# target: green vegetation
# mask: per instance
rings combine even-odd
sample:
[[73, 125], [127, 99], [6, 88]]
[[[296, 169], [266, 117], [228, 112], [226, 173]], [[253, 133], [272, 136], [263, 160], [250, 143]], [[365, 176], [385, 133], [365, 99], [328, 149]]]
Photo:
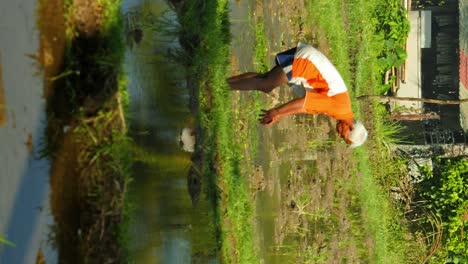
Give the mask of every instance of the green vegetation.
[[468, 239], [464, 233], [464, 229], [468, 227], [468, 177], [468, 162], [462, 158], [452, 160], [448, 159], [438, 159], [434, 165], [434, 170], [426, 170], [424, 180], [419, 185], [422, 200], [425, 201], [422, 208], [427, 212], [433, 212], [433, 218], [428, 217], [422, 218], [422, 223], [425, 229], [426, 233], [437, 232], [441, 235], [439, 250], [432, 252], [434, 254], [430, 260], [434, 263], [444, 263], [448, 262], [459, 263], [466, 263], [468, 254]]
[[[241, 141], [247, 138], [254, 143], [256, 130], [253, 119], [244, 120], [246, 114], [254, 117], [261, 103], [257, 96], [247, 102], [256, 106], [249, 114], [235, 109], [231, 112], [232, 98], [225, 81], [227, 70], [229, 43], [226, 1], [208, 1], [201, 9], [197, 3], [188, 3], [179, 14], [182, 47], [194, 58], [187, 63], [189, 67], [190, 80], [196, 80], [199, 114], [196, 119], [205, 133], [201, 142], [203, 161], [202, 173], [209, 176], [210, 188], [218, 190], [210, 195], [217, 210], [214, 217], [219, 225], [222, 257], [227, 263], [258, 263], [252, 229], [252, 219], [254, 210], [240, 166], [242, 156], [243, 150]], [[390, 147], [401, 140], [396, 136], [400, 130], [398, 124], [388, 121], [387, 110], [376, 101], [368, 102], [355, 102], [353, 106], [357, 117], [363, 121], [369, 129], [371, 138], [365, 147], [354, 150], [350, 168], [342, 169], [352, 171], [352, 177], [346, 185], [334, 182], [338, 187], [335, 194], [342, 192], [349, 198], [345, 215], [351, 222], [351, 236], [344, 239], [342, 246], [356, 247], [357, 255], [353, 257], [357, 262], [376, 263], [420, 263], [426, 259], [429, 245], [424, 240], [424, 233], [415, 232], [404, 216], [405, 212], [400, 204], [392, 201], [389, 188], [397, 185], [407, 173], [407, 161], [390, 153]], [[383, 84], [383, 76], [390, 68], [400, 66], [406, 57], [402, 47], [409, 31], [409, 25], [400, 1], [370, 0], [355, 0], [344, 3], [340, 1], [306, 0], [306, 10], [314, 10], [305, 20], [308, 25], [324, 35], [327, 43], [329, 55], [351, 90], [352, 97], [369, 94], [384, 94], [390, 87]], [[304, 193], [293, 197], [298, 216], [308, 222], [310, 230], [300, 226], [292, 231], [294, 238], [286, 237], [286, 245], [279, 245], [278, 254], [295, 263], [326, 263], [330, 258], [326, 251], [322, 251], [322, 245], [312, 244], [301, 249], [300, 240], [310, 241], [314, 235], [311, 230], [318, 230], [327, 236], [333, 233], [340, 220], [337, 215], [322, 211], [308, 211], [311, 195]], [[462, 261], [460, 253], [467, 252], [460, 242], [464, 239], [461, 232], [466, 222], [466, 204], [457, 204], [453, 217], [443, 226], [454, 231], [450, 239], [444, 240], [449, 246], [452, 260]], [[258, 71], [267, 71], [268, 42], [264, 32], [263, 16], [258, 15], [252, 23], [252, 30], [255, 35], [255, 66]], [[440, 200], [458, 200], [459, 196], [452, 194], [460, 190], [452, 188], [451, 197], [440, 195], [434, 198]], [[233, 120], [245, 122], [246, 131], [234, 131]], [[328, 141], [321, 148], [325, 149], [333, 147]], [[444, 182], [440, 188], [451, 189]], [[453, 179], [450, 186], [461, 179]], [[345, 173], [338, 169], [332, 173]], [[446, 256], [441, 250], [440, 256]]]
[[[64, 14], [66, 27], [63, 32], [55, 32], [65, 36], [65, 52], [61, 71], [54, 76], [46, 76], [46, 81], [51, 83], [54, 89], [47, 101], [48, 126], [42, 154], [52, 160], [51, 192], [52, 214], [56, 220], [55, 233], [51, 235], [60, 252], [60, 262], [75, 262], [77, 258], [83, 263], [100, 262], [128, 263], [127, 244], [129, 240], [127, 232], [130, 210], [126, 195], [128, 185], [130, 181], [130, 168], [132, 163], [131, 140], [126, 134], [127, 130], [124, 111], [128, 102], [123, 64], [124, 51], [122, 18], [120, 12], [121, 0], [100, 0], [92, 4], [64, 1]], [[67, 157], [66, 161], [61, 161], [63, 156]], [[85, 22], [77, 23], [78, 18]]]
[[[405, 38], [405, 31], [396, 37], [394, 20], [400, 20], [403, 24], [407, 24], [402, 12], [389, 12], [382, 7], [388, 5], [400, 8], [399, 1], [354, 1], [346, 4], [345, 8], [347, 16], [343, 17], [342, 8], [340, 1], [316, 1], [312, 0], [308, 2], [310, 8], [314, 7], [316, 11], [309, 22], [324, 31], [330, 47], [330, 57], [336, 64], [346, 83], [352, 87], [352, 97], [364, 94], [371, 94], [380, 93], [382, 89], [382, 73], [388, 66], [382, 67], [381, 59], [392, 56], [394, 50], [390, 50], [384, 43], [395, 37], [398, 41], [391, 40], [395, 43], [399, 43]], [[367, 148], [354, 151], [354, 156], [358, 165], [354, 174], [361, 174], [361, 180], [355, 183], [354, 191], [356, 196], [355, 207], [361, 208], [361, 215], [357, 220], [362, 230], [357, 231], [362, 239], [372, 238], [372, 249], [361, 257], [372, 263], [407, 263], [410, 250], [404, 238], [405, 233], [404, 222], [390, 203], [383, 187], [378, 180], [394, 176], [390, 174], [396, 169], [388, 169], [393, 166], [393, 162], [386, 149], [386, 145], [395, 142], [394, 136], [399, 127], [386, 122], [386, 113], [381, 111], [379, 103], [373, 102], [370, 107], [365, 104], [357, 104], [353, 106], [355, 111], [371, 130], [371, 135], [375, 135], [375, 140], [370, 140]]]
[[0, 235], [0, 245], [3, 244], [13, 247], [15, 247], [15, 245], [11, 242], [7, 240], [7, 239]]
[[[266, 108], [261, 99], [262, 92], [255, 92], [247, 96], [240, 95], [240, 98], [238, 104], [250, 104], [253, 108], [238, 112], [237, 108], [234, 104], [233, 108], [236, 109], [236, 120], [245, 120], [243, 124], [246, 128], [245, 131], [246, 135], [238, 138], [238, 144], [242, 145], [242, 141], [249, 140], [251, 146], [244, 148], [248, 150], [249, 155], [244, 158], [255, 157], [258, 152], [258, 122], [256, 113], [260, 113], [261, 110]], [[249, 18], [248, 22], [253, 30], [255, 39], [254, 61], [253, 62], [255, 71], [261, 73], [268, 72], [270, 69], [268, 61], [268, 47], [267, 38], [265, 34], [263, 16], [258, 16], [254, 18], [250, 17]]]
[[[181, 18], [181, 33], [195, 38], [200, 38], [200, 44], [196, 47], [190, 70], [191, 75], [199, 77], [199, 96], [200, 112], [199, 121], [206, 134], [203, 144], [203, 153], [205, 158], [203, 174], [213, 174], [209, 167], [216, 166], [218, 177], [217, 185], [220, 189], [219, 212], [226, 212], [222, 218], [218, 211], [217, 217], [221, 225], [222, 248], [223, 258], [229, 263], [257, 263], [252, 235], [251, 224], [253, 212], [244, 181], [239, 174], [240, 150], [233, 140], [234, 131], [230, 125], [232, 114], [229, 110], [231, 96], [227, 89], [225, 81], [226, 69], [225, 65], [228, 52], [228, 39], [225, 35], [227, 23], [225, 5], [221, 0], [217, 5], [212, 1], [205, 8], [207, 13], [202, 16], [198, 15], [199, 10], [193, 4]], [[318, 1], [310, 0], [307, 5], [317, 11], [307, 21], [324, 31], [330, 45], [330, 57], [335, 61], [347, 84], [352, 87], [354, 95], [377, 92], [381, 89], [382, 67], [379, 61], [382, 57], [400, 51], [384, 45], [381, 36], [386, 34], [376, 32], [379, 21], [376, 14], [377, 7], [383, 1], [356, 1], [344, 6], [350, 15], [347, 19], [348, 28], [343, 28], [342, 6], [338, 1]], [[378, 264], [387, 260], [396, 263], [404, 263], [408, 248], [403, 238], [405, 232], [404, 228], [395, 228], [401, 224], [396, 212], [391, 207], [376, 179], [385, 178], [385, 175], [375, 177], [377, 173], [384, 173], [384, 169], [375, 173], [373, 165], [385, 159], [389, 168], [393, 163], [389, 156], [381, 153], [386, 153], [384, 144], [393, 143], [393, 135], [397, 129], [393, 124], [386, 124], [384, 114], [366, 122], [377, 123], [372, 127], [381, 132], [381, 142], [369, 148], [379, 153], [380, 160], [376, 161], [369, 160], [371, 155], [362, 150], [355, 153], [359, 166], [356, 170], [361, 172], [363, 176], [361, 187], [364, 191], [352, 190], [356, 198], [353, 207], [362, 208], [362, 213], [352, 217], [362, 230], [355, 230], [357, 238], [361, 239], [360, 244], [364, 245], [367, 238], [373, 241], [373, 248], [370, 253], [361, 251], [362, 258]], [[255, 59], [258, 71], [268, 71], [266, 60], [266, 43], [261, 16], [253, 26], [256, 38]], [[318, 257], [310, 252], [299, 257], [310, 262]], [[203, 17], [203, 20], [193, 24], [193, 16]], [[378, 110], [378, 105], [374, 102], [373, 107]], [[386, 38], [394, 37], [391, 32]], [[204, 24], [204, 19], [211, 22]], [[191, 36], [196, 31], [197, 37]]]
[[[263, 17], [261, 16], [257, 16], [253, 25], [255, 34], [255, 59], [254, 59], [256, 67], [255, 67], [258, 72], [266, 72], [270, 70], [268, 59], [268, 52], [267, 39], [265, 33]], [[252, 23], [254, 22], [249, 22]]]
[[194, 94], [198, 100], [199, 114], [196, 118], [205, 134], [201, 142], [203, 159], [201, 171], [204, 175], [208, 175], [211, 191], [218, 190], [210, 195], [216, 207], [215, 221], [222, 231], [220, 235], [223, 258], [226, 263], [259, 263], [255, 253], [252, 230], [252, 208], [247, 191], [246, 184], [240, 174], [240, 148], [234, 143], [235, 133], [232, 126], [233, 114], [231, 110], [231, 94], [228, 89], [225, 79], [228, 68], [229, 48], [230, 43], [227, 1], [222, 0], [218, 1], [205, 1], [202, 9], [196, 1], [186, 1], [185, 11], [179, 18], [181, 30], [180, 35], [183, 48], [193, 59], [188, 63], [189, 79], [196, 80], [195, 88], [198, 92]]
[[379, 59], [379, 63], [382, 73], [388, 70], [392, 67], [398, 67], [402, 65], [407, 57], [404, 48], [409, 31], [409, 22], [406, 18], [406, 11], [402, 6], [400, 1], [388, 1], [388, 2], [377, 5], [375, 14], [376, 14], [377, 21], [381, 22], [375, 25], [379, 37], [381, 42], [385, 43], [381, 56]]

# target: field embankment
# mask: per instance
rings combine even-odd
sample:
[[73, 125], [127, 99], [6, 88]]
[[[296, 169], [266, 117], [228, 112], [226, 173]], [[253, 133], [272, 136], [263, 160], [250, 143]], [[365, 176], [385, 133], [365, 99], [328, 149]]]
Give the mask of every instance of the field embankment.
[[38, 8], [41, 48], [38, 59], [44, 73], [45, 95], [47, 102], [47, 126], [41, 154], [52, 160], [50, 184], [51, 188], [51, 208], [55, 223], [51, 237], [58, 250], [60, 263], [127, 263], [125, 222], [127, 215], [126, 194], [131, 161], [124, 112], [126, 102], [125, 79], [122, 68], [124, 50], [123, 39], [123, 27], [119, 0], [97, 1], [75, 0], [76, 1], [41, 1]]

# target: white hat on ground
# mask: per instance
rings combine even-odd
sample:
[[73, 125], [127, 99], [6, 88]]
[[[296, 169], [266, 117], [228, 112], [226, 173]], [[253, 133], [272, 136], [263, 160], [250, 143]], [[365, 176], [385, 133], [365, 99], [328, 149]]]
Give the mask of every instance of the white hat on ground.
[[361, 145], [367, 140], [368, 134], [367, 130], [366, 129], [363, 124], [359, 121], [354, 121], [353, 124], [353, 129], [349, 132], [349, 136], [348, 139], [352, 142], [350, 146], [352, 149]]

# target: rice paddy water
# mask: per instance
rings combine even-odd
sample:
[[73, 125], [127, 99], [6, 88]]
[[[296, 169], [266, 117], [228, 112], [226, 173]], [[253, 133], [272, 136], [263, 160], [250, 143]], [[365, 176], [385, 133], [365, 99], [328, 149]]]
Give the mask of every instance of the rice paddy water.
[[[203, 194], [194, 208], [187, 187], [188, 177], [191, 164], [191, 154], [183, 151], [179, 146], [178, 137], [181, 129], [192, 124], [188, 106], [189, 102], [188, 90], [185, 84], [185, 69], [178, 63], [171, 61], [169, 54], [178, 48], [177, 35], [165, 35], [177, 22], [173, 14], [169, 11], [165, 1], [128, 0], [123, 3], [123, 13], [130, 17], [131, 27], [140, 27], [144, 36], [140, 43], [127, 50], [125, 67], [128, 74], [128, 89], [130, 96], [130, 104], [128, 112], [130, 123], [130, 133], [135, 143], [136, 160], [130, 194], [133, 211], [132, 216], [133, 220], [130, 227], [132, 240], [131, 249], [136, 263], [218, 263], [217, 259], [214, 220], [212, 209]], [[169, 23], [166, 28], [161, 24], [162, 20]]]

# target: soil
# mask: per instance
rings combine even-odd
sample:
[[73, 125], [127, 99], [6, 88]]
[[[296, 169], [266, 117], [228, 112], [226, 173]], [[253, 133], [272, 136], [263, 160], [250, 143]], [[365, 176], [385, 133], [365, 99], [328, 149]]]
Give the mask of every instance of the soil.
[[[249, 124], [258, 127], [259, 147], [259, 154], [251, 159], [244, 168], [244, 175], [250, 175], [248, 179], [251, 187], [253, 201], [257, 201], [257, 210], [260, 215], [262, 211], [262, 200], [257, 199], [259, 192], [264, 192], [272, 199], [279, 202], [274, 205], [275, 211], [273, 245], [264, 245], [260, 242], [259, 248], [267, 247], [263, 257], [264, 263], [280, 263], [292, 254], [283, 248], [296, 244], [293, 254], [300, 263], [306, 252], [314, 255], [317, 262], [340, 263], [345, 260], [349, 263], [359, 262], [359, 254], [352, 228], [354, 224], [348, 212], [352, 205], [352, 195], [345, 184], [352, 181], [348, 168], [353, 167], [350, 157], [351, 151], [335, 132], [335, 120], [319, 115], [286, 117], [271, 127]], [[303, 0], [283, 0], [278, 2], [272, 1], [258, 1], [254, 10], [255, 19], [264, 19], [269, 49], [267, 54], [271, 55], [294, 46], [299, 41], [312, 44], [327, 56], [329, 52], [329, 47], [322, 30], [304, 25], [304, 19], [312, 14], [306, 13]], [[245, 133], [246, 120], [241, 117], [253, 114], [246, 105], [252, 103], [251, 94], [235, 92], [236, 103], [234, 107], [240, 111], [239, 131]], [[285, 86], [277, 89], [270, 95], [260, 95], [265, 105], [271, 107], [284, 103], [293, 98], [289, 88]], [[232, 75], [242, 72], [245, 68], [235, 55], [231, 58]], [[268, 241], [269, 237], [263, 237], [262, 222], [257, 220], [257, 229], [259, 241]], [[249, 157], [252, 150], [246, 145], [244, 156]], [[277, 33], [283, 33], [283, 38], [278, 40]]]
[[93, 36], [97, 34], [102, 23], [102, 8], [98, 1], [92, 0], [73, 0], [74, 11], [72, 23], [79, 34], [89, 37]]
[[27, 136], [27, 141], [26, 139], [25, 145], [28, 150], [29, 153], [33, 153], [33, 139], [32, 134], [30, 131]]
[[40, 43], [39, 52], [37, 56], [38, 63], [42, 70], [44, 78], [44, 98], [49, 98], [49, 97], [53, 91], [51, 90], [54, 83], [50, 79], [59, 74], [62, 69], [65, 47], [65, 32], [64, 5], [62, 0], [40, 0], [38, 4], [38, 13], [40, 17], [43, 17], [47, 19], [39, 19], [38, 24], [40, 35]]

